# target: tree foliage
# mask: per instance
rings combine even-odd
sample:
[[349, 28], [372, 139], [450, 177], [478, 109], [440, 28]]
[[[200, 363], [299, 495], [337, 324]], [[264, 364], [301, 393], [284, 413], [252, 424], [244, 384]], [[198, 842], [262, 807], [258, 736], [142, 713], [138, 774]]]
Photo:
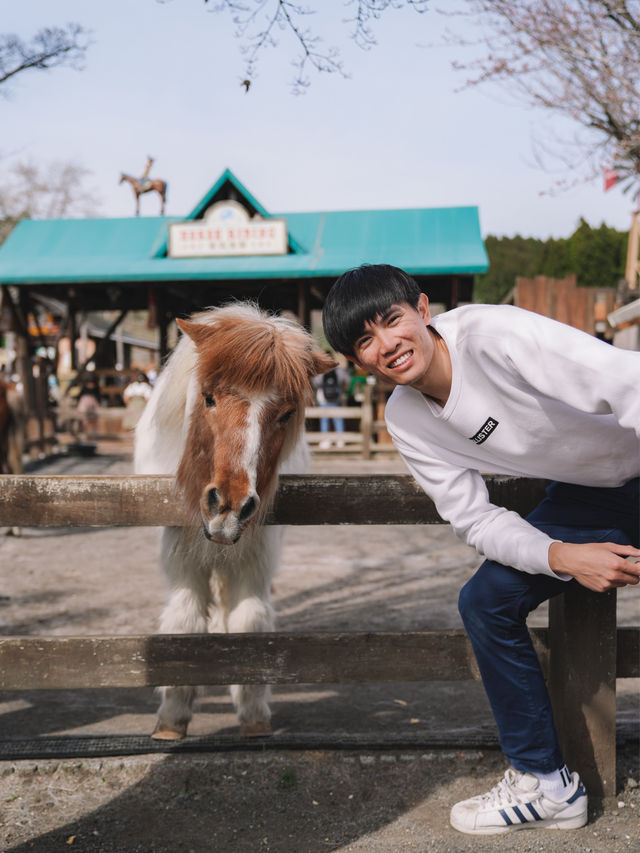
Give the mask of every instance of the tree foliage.
[[627, 232], [620, 232], [603, 224], [597, 228], [592, 227], [582, 218], [575, 232], [569, 238], [541, 240], [536, 238], [516, 236], [511, 238], [488, 236], [485, 240], [490, 265], [488, 273], [476, 278], [474, 297], [477, 302], [500, 303], [515, 285], [516, 276], [532, 278], [539, 274], [555, 278], [563, 278], [570, 274], [576, 274], [578, 286], [616, 287], [624, 275], [627, 241]]
[[0, 34], [0, 91], [7, 91], [8, 86], [18, 74], [31, 69], [46, 70], [65, 65], [75, 68], [81, 68], [89, 42], [89, 33], [80, 24], [71, 23], [63, 27], [48, 27], [40, 29], [28, 42], [13, 34]]
[[[339, 50], [336, 46], [326, 45], [319, 33], [318, 19], [312, 18], [319, 11], [295, 0], [212, 0], [210, 7], [212, 12], [226, 12], [231, 16], [245, 59], [245, 78], [243, 82], [247, 91], [256, 75], [258, 62], [266, 49], [279, 47], [279, 37], [285, 37], [296, 45], [298, 54], [294, 62], [293, 92], [302, 93], [310, 84], [310, 72], [324, 73], [335, 72], [348, 77]], [[427, 11], [428, 0], [343, 0], [346, 17], [340, 22], [349, 25], [351, 37], [360, 48], [368, 49], [376, 44], [374, 25], [389, 9], [396, 10], [408, 7], [419, 13]], [[328, 11], [318, 4], [320, 11], [326, 15]]]
[[600, 174], [603, 166], [613, 164], [626, 182], [625, 189], [638, 188], [640, 171], [640, 0], [467, 0], [467, 15], [472, 15], [481, 33], [482, 56], [475, 61], [457, 63], [457, 67], [470, 75], [468, 82], [473, 85], [492, 81], [505, 84], [527, 102], [572, 120], [582, 131], [572, 140], [565, 139], [570, 149], [556, 145], [553, 153], [564, 155], [572, 169], [576, 169], [576, 144], [585, 157], [590, 175]]

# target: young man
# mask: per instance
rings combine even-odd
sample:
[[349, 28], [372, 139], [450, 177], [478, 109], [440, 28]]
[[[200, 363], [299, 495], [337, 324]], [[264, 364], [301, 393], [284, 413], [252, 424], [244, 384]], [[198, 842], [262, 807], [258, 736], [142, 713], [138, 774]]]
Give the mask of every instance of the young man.
[[[640, 573], [640, 465], [640, 354], [615, 348], [573, 328], [513, 306], [470, 305], [431, 318], [427, 297], [412, 278], [396, 267], [366, 265], [343, 274], [328, 293], [323, 312], [324, 333], [332, 346], [366, 371], [397, 386], [386, 407], [387, 428], [413, 476], [434, 501], [441, 517], [451, 523], [456, 533], [487, 559], [460, 593], [459, 609], [474, 650], [498, 728], [501, 746], [511, 766], [492, 791], [452, 806], [450, 822], [456, 829], [473, 834], [500, 833], [533, 825], [568, 830], [587, 822], [587, 795], [577, 773], [568, 772], [558, 745], [548, 693], [526, 625], [527, 614], [575, 581], [597, 592], [639, 583]], [[536, 477], [552, 480], [544, 500], [526, 519], [491, 503], [480, 472]]]

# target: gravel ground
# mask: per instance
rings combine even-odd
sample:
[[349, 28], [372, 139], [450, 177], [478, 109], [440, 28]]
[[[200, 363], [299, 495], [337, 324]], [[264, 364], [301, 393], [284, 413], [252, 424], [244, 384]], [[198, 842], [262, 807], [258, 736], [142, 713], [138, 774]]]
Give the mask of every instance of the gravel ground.
[[[278, 733], [314, 732], [330, 742], [342, 732], [384, 739], [387, 734], [406, 733], [412, 748], [226, 752], [57, 760], [0, 760], [0, 850], [11, 851], [77, 850], [86, 853], [125, 853], [320, 851], [551, 851], [609, 853], [640, 850], [640, 781], [638, 680], [619, 681], [618, 724], [626, 735], [618, 750], [618, 805], [593, 814], [587, 827], [572, 832], [526, 831], [496, 838], [467, 838], [447, 826], [450, 804], [490, 788], [504, 771], [504, 761], [498, 750], [481, 745], [496, 742], [492, 719], [481, 687], [477, 682], [377, 685], [327, 685], [282, 687], [273, 691], [274, 730]], [[447, 526], [413, 527], [290, 528], [274, 594], [279, 628], [286, 630], [395, 630], [460, 628], [456, 592], [478, 565], [476, 553], [456, 540]], [[154, 632], [166, 591], [156, 566], [157, 529], [48, 530], [24, 529], [21, 537], [0, 536], [3, 587], [0, 591], [0, 633], [35, 635], [124, 634]], [[61, 735], [146, 735], [153, 727], [156, 700], [151, 689], [0, 693], [0, 740], [45, 738]], [[189, 733], [233, 735], [237, 724], [225, 689], [213, 687], [203, 695]], [[129, 455], [102, 455], [91, 460], [59, 459], [41, 468], [38, 473], [130, 473]], [[625, 590], [619, 597], [619, 624], [638, 624], [639, 590]], [[445, 733], [466, 743], [475, 731], [478, 747], [453, 750], [423, 747]], [[315, 470], [361, 473], [372, 466], [325, 457]], [[396, 459], [372, 463], [379, 472], [404, 471]], [[545, 624], [545, 610], [533, 615], [532, 624]]]

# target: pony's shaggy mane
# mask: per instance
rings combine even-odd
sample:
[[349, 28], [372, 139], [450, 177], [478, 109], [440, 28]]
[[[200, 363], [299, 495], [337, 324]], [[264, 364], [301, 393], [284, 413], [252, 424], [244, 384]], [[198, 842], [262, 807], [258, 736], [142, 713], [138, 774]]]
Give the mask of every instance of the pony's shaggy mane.
[[314, 341], [306, 331], [287, 319], [269, 314], [250, 304], [230, 305], [192, 316], [192, 322], [208, 326], [211, 332], [197, 343], [198, 356], [197, 375], [203, 387], [217, 387], [233, 388], [252, 394], [264, 394], [274, 390], [293, 403], [305, 401], [310, 393], [310, 377], [315, 373], [313, 357]]

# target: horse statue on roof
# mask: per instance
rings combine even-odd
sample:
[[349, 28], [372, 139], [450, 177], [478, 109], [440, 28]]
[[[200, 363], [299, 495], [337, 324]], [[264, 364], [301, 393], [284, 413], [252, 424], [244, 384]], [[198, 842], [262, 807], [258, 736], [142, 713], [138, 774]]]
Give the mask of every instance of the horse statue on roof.
[[140, 196], [146, 193], [153, 191], [157, 192], [160, 196], [161, 200], [161, 215], [165, 214], [165, 204], [168, 185], [166, 181], [159, 179], [153, 179], [149, 177], [150, 170], [154, 162], [154, 158], [148, 156], [144, 171], [139, 178], [133, 176], [125, 173], [121, 173], [119, 183], [128, 182], [131, 186], [135, 195], [136, 205], [135, 215], [139, 217], [140, 211]]

